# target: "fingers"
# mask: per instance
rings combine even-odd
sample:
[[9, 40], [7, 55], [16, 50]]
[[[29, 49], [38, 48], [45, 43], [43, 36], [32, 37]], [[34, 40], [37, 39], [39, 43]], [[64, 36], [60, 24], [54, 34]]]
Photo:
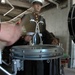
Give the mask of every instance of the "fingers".
[[30, 41], [32, 38], [32, 37], [28, 35], [26, 36], [25, 37], [25, 41], [30, 42]]

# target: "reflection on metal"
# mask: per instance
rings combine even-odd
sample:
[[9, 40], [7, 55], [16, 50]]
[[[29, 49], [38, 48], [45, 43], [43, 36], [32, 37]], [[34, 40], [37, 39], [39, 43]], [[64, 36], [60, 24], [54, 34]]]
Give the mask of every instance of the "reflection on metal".
[[24, 46], [16, 46], [12, 47], [11, 51], [12, 55], [11, 53], [12, 57], [12, 58], [16, 59], [29, 60], [45, 60], [52, 59], [61, 58], [63, 54], [63, 48], [59, 47], [61, 46], [55, 45], [26, 45], [28, 46], [22, 45]]
[[75, 68], [75, 44], [72, 39], [71, 44], [72, 44], [71, 53], [71, 63], [70, 67], [73, 68]]
[[13, 58], [12, 63], [13, 68], [12, 69], [14, 73], [15, 71], [15, 75], [17, 74], [17, 71], [23, 71], [24, 69], [24, 61], [19, 59], [14, 59]]
[[5, 16], [9, 13], [14, 9], [14, 6], [7, 0], [6, 1], [12, 8], [7, 12], [2, 16]]

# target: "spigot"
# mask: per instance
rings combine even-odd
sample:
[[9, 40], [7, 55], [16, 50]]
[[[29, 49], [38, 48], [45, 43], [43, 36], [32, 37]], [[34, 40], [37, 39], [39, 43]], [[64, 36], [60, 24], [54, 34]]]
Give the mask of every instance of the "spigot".
[[40, 31], [39, 27], [39, 23], [43, 23], [43, 21], [40, 21], [38, 22], [33, 19], [30, 20], [31, 22], [35, 22], [36, 24], [35, 32], [33, 36], [32, 35], [32, 40], [30, 42], [33, 44], [31, 45], [43, 44], [41, 35], [39, 34], [41, 34]]

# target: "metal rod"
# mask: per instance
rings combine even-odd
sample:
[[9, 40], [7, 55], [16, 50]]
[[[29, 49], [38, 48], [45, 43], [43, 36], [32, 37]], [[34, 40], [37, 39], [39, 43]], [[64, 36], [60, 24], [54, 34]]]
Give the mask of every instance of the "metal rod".
[[28, 9], [23, 12], [17, 16], [10, 20], [9, 21], [9, 22], [13, 21], [17, 18], [23, 15], [28, 11], [32, 9], [32, 7]]
[[7, 71], [2, 67], [0, 65], [0, 69], [8, 75], [16, 75], [14, 74], [16, 73], [12, 74]]
[[58, 3], [52, 0], [47, 0], [53, 3], [57, 6], [57, 10], [59, 6], [59, 4]]
[[2, 62], [3, 63], [8, 66], [11, 64], [6, 63], [3, 59]]
[[14, 6], [7, 0], [6, 1], [12, 8], [7, 12], [2, 16], [5, 16], [14, 9]]

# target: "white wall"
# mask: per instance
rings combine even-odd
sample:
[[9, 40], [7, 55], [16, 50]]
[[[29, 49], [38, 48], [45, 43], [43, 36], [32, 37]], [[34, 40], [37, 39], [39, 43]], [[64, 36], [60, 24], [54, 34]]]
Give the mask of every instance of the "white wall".
[[67, 7], [63, 9], [58, 9], [56, 8], [50, 9], [42, 13], [42, 14], [46, 20], [47, 28], [47, 29], [49, 32], [53, 32], [55, 35], [55, 36], [59, 37], [61, 43], [62, 43], [65, 50], [68, 50], [69, 34], [68, 29], [67, 19], [68, 17], [68, 7]]

